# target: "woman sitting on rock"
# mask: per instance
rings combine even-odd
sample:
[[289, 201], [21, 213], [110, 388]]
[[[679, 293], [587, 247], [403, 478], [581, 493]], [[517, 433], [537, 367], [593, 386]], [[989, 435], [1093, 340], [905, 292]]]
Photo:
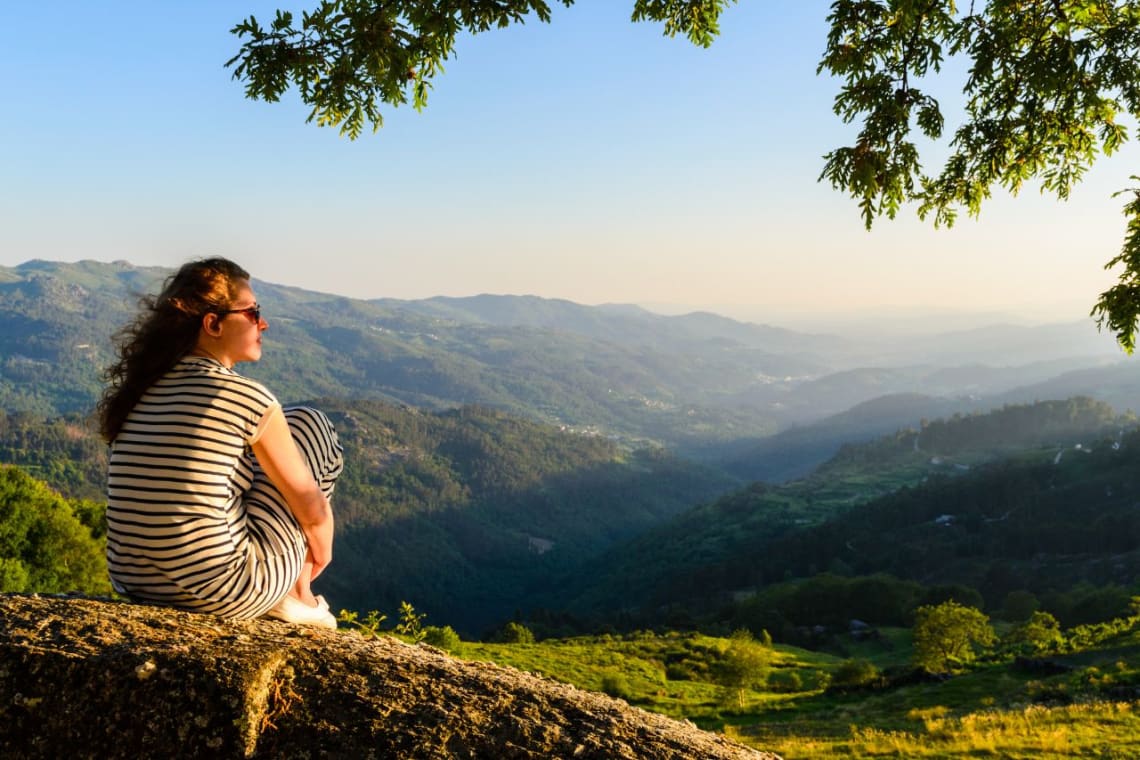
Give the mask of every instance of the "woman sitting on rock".
[[309, 584], [331, 562], [334, 518], [328, 501], [343, 465], [341, 449], [328, 418], [309, 407], [284, 410], [266, 387], [233, 371], [238, 362], [259, 360], [266, 328], [245, 270], [227, 259], [213, 258], [186, 264], [168, 280], [159, 296], [144, 298], [142, 314], [118, 335], [119, 359], [106, 371], [109, 382], [98, 407], [101, 431], [109, 446], [107, 559], [113, 588], [133, 599], [231, 618], [276, 617], [290, 622], [336, 628], [336, 622], [323, 598], [313, 595]]

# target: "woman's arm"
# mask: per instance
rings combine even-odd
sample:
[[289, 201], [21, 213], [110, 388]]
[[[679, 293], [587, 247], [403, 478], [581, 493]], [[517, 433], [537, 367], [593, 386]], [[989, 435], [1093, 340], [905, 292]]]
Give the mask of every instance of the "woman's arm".
[[331, 562], [334, 525], [332, 511], [327, 500], [319, 488], [290, 434], [287, 422], [279, 406], [268, 413], [262, 434], [251, 447], [265, 473], [282, 494], [306, 536], [313, 565], [312, 575], [313, 579]]

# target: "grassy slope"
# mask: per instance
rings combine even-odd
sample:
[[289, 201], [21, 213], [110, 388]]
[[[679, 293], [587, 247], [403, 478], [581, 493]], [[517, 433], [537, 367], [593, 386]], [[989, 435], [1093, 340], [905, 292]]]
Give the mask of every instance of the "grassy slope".
[[[822, 691], [814, 685], [841, 662], [835, 656], [776, 645], [772, 660], [773, 670], [795, 671], [806, 686], [796, 692], [748, 691], [744, 710], [728, 706], [721, 690], [706, 675], [728, 641], [696, 634], [638, 634], [553, 640], [532, 644], [462, 644], [460, 657], [487, 660], [537, 673], [587, 689], [611, 691], [635, 705], [722, 732], [749, 745], [778, 752], [785, 758], [897, 757], [997, 757], [1020, 758], [1135, 757], [1140, 750], [1140, 716], [1120, 693], [1133, 693], [1140, 676], [1140, 633], [1134, 630], [1089, 649], [1051, 659], [1072, 668], [1069, 673], [1046, 677], [1019, 672], [1006, 661], [988, 664], [948, 680], [842, 694]], [[850, 650], [886, 669], [904, 667], [910, 658], [909, 631], [885, 630], [879, 643], [850, 644]], [[669, 678], [679, 669], [691, 674], [687, 679]]]

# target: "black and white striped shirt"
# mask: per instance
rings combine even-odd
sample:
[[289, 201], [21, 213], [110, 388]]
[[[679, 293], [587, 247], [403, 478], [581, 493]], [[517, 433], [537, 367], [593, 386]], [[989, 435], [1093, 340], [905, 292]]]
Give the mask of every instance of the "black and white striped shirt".
[[246, 617], [262, 613], [268, 602], [256, 587], [258, 554], [251, 546], [242, 498], [253, 478], [249, 448], [258, 439], [270, 414], [281, 407], [265, 387], [206, 357], [187, 356], [147, 390], [126, 419], [111, 448], [108, 482], [108, 565], [114, 589], [135, 598], [232, 617]]

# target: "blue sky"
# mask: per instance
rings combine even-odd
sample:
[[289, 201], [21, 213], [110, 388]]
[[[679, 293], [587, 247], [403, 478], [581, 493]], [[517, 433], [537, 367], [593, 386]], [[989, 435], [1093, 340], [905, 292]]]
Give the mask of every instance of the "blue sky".
[[631, 1], [581, 0], [571, 9], [555, 8], [554, 20], [463, 38], [423, 111], [386, 109], [384, 128], [355, 142], [303, 122], [307, 110], [290, 97], [275, 106], [248, 100], [223, 65], [239, 45], [228, 29], [250, 12], [268, 20], [276, 2], [22, 2], [9, 6], [0, 36], [0, 65], [8, 73], [0, 123], [0, 266], [32, 259], [114, 259], [173, 266], [196, 255], [228, 254], [262, 279], [358, 297], [414, 298], [492, 292], [565, 298], [582, 303], [631, 302], [671, 311], [705, 307], [744, 318], [791, 325], [865, 314], [913, 315], [917, 310], [998, 312], [1040, 320], [1080, 318], [1113, 279], [1101, 266], [1119, 249], [1124, 229], [1121, 199], [1110, 198], [1138, 168], [1136, 147], [1098, 165], [1067, 204], [1026, 189], [1018, 199], [998, 197], [983, 209], [982, 221], [963, 220], [951, 231], [936, 230], [908, 214], [864, 232], [855, 202], [817, 181], [825, 153], [854, 134], [830, 112], [837, 84], [814, 73], [825, 41], [828, 2], [741, 2], [724, 13], [722, 37], [708, 50], [662, 36], [658, 25], [629, 23]]

